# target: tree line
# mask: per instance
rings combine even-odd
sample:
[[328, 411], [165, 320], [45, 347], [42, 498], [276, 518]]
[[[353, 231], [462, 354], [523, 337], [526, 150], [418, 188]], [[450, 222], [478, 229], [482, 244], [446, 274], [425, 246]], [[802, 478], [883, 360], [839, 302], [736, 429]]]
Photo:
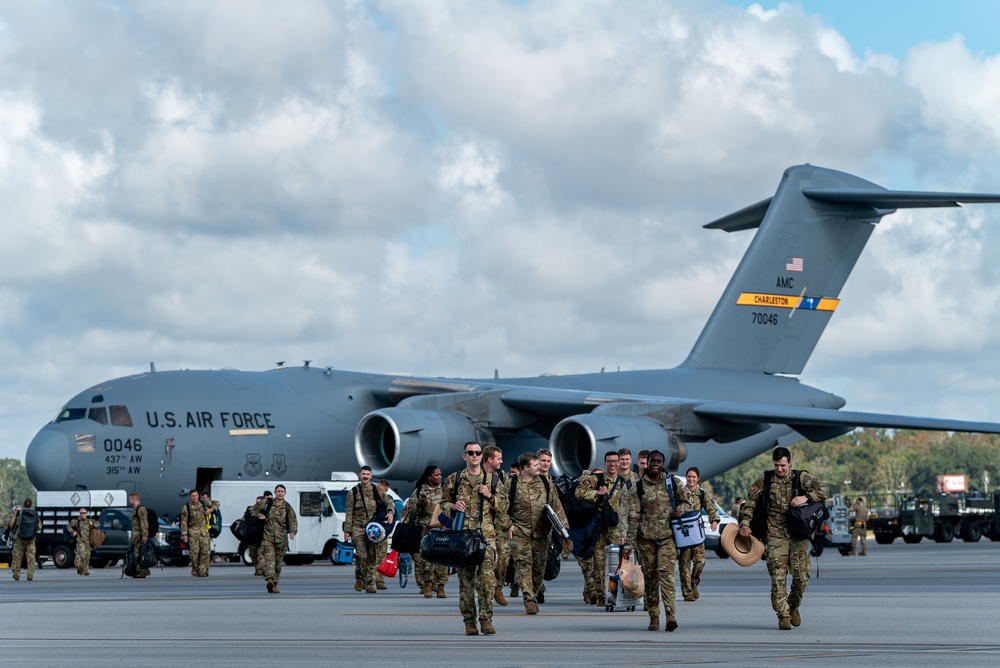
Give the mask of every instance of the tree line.
[[[858, 429], [829, 441], [817, 443], [802, 441], [791, 447], [793, 469], [807, 470], [825, 482], [830, 493], [853, 497], [896, 492], [917, 493], [933, 493], [936, 488], [936, 475], [965, 474], [969, 491], [991, 492], [996, 489], [1000, 470], [1000, 435], [877, 429]], [[704, 485], [727, 510], [737, 497], [743, 497], [755, 479], [764, 471], [772, 468], [769, 451], [708, 481]]]

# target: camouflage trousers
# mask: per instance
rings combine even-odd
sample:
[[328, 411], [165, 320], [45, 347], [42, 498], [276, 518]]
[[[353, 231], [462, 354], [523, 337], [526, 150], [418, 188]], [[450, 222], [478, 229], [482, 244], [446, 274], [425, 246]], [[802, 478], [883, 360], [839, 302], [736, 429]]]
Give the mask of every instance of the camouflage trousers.
[[248, 551], [251, 562], [254, 566], [255, 572], [263, 570], [262, 563], [260, 559], [260, 545], [248, 545]]
[[501, 587], [504, 583], [509, 562], [511, 558], [513, 541], [507, 539], [507, 535], [506, 531], [498, 532], [498, 536], [496, 544], [497, 554], [494, 571], [497, 587]]
[[283, 559], [288, 549], [288, 544], [287, 537], [273, 538], [265, 535], [260, 547], [259, 557], [262, 563], [263, 577], [267, 580], [273, 580], [276, 584], [280, 579]]
[[207, 574], [209, 569], [211, 544], [210, 538], [207, 532], [199, 534], [191, 533], [188, 537], [190, 559], [191, 563], [191, 570], [193, 575]]
[[[768, 554], [767, 561], [768, 571], [771, 577], [771, 598], [772, 606], [779, 618], [788, 618], [792, 610], [797, 610], [802, 600], [809, 578], [810, 561], [809, 554], [809, 541], [786, 538], [769, 538], [767, 545]], [[786, 592], [787, 576], [791, 573], [792, 581], [790, 590]]]
[[389, 550], [389, 540], [388, 538], [376, 544], [376, 559], [374, 564], [375, 568], [375, 577], [376, 581], [379, 586], [385, 586], [384, 579], [385, 581], [384, 575], [377, 570], [386, 558]]
[[860, 543], [861, 552], [866, 552], [866, 547], [867, 529], [865, 524], [861, 526], [852, 526], [851, 535], [851, 552], [855, 552], [857, 544]]
[[537, 538], [532, 538], [521, 535], [515, 530], [512, 549], [515, 566], [515, 581], [521, 588], [524, 603], [537, 602], [537, 594], [542, 590], [543, 577], [547, 560], [549, 540], [548, 536]]
[[356, 528], [351, 531], [351, 538], [355, 548], [354, 562], [355, 566], [355, 579], [361, 581], [364, 588], [376, 586], [376, 568], [381, 562], [378, 558], [378, 544], [369, 540], [364, 528]]
[[88, 542], [78, 539], [75, 541], [74, 556], [74, 565], [78, 571], [89, 567], [89, 563], [92, 550], [92, 546]]
[[583, 596], [589, 601], [593, 595], [603, 596], [603, 574], [599, 574], [595, 569], [594, 563], [597, 552], [596, 548], [593, 556], [587, 558], [577, 557], [577, 561], [581, 569], [584, 581]]
[[478, 619], [492, 620], [493, 612], [494, 591], [496, 583], [494, 566], [496, 559], [496, 539], [488, 539], [486, 554], [483, 563], [477, 566], [458, 568], [459, 586], [459, 607], [465, 624], [474, 624], [477, 618], [476, 594], [479, 600]]
[[[131, 545], [136, 565], [139, 563], [139, 556], [141, 548], [142, 540], [141, 538], [136, 538], [132, 540]], [[149, 576], [151, 572], [149, 568], [137, 568], [134, 577], [145, 577]]]
[[21, 563], [23, 558], [26, 562], [28, 576], [32, 578], [36, 567], [36, 546], [34, 538], [28, 539], [16, 537], [12, 550], [11, 563], [11, 568], [13, 575], [13, 579], [20, 580]]
[[663, 606], [667, 616], [674, 616], [676, 608], [676, 597], [674, 573], [677, 556], [677, 551], [673, 537], [654, 541], [639, 537], [637, 541], [645, 584], [644, 597], [646, 608], [651, 618], [659, 618], [661, 594], [663, 599]]
[[682, 595], [686, 598], [693, 595], [693, 591], [700, 583], [701, 575], [704, 569], [706, 562], [705, 546], [702, 544], [680, 550], [678, 558]]
[[[449, 577], [449, 571], [448, 567], [437, 565], [427, 561], [421, 557], [419, 551], [412, 555], [414, 563], [414, 572], [417, 586], [422, 589], [426, 584], [436, 588], [437, 586], [446, 584]], [[426, 536], [429, 531], [429, 526], [422, 527], [422, 536]]]

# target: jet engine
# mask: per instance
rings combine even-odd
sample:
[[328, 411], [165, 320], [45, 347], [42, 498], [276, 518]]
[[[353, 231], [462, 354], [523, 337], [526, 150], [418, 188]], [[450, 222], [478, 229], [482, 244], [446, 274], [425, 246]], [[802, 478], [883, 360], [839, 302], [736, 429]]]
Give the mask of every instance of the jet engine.
[[550, 437], [550, 448], [553, 453], [553, 464], [560, 473], [576, 477], [584, 470], [603, 465], [603, 457], [606, 451], [630, 448], [634, 458], [640, 449], [658, 450], [664, 453], [666, 470], [675, 470], [687, 455], [687, 446], [662, 423], [650, 418], [595, 414], [584, 414], [568, 417], [557, 424]]
[[372, 468], [374, 476], [416, 481], [427, 465], [457, 464], [461, 462], [462, 451], [466, 442], [479, 440], [478, 433], [470, 417], [454, 411], [399, 408], [385, 408], [368, 413], [358, 424], [355, 439], [356, 454], [359, 462]]

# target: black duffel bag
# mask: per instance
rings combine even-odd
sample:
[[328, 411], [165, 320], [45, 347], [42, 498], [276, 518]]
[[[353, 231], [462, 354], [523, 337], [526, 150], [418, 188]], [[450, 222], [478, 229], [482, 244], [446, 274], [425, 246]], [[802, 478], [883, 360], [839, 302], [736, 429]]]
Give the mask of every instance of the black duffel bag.
[[400, 522], [395, 528], [392, 538], [391, 549], [395, 550], [400, 553], [413, 554], [418, 552], [421, 546], [422, 532], [422, 527], [416, 524]]
[[245, 539], [245, 530], [244, 522], [243, 518], [239, 518], [231, 524], [230, 529], [231, 533], [236, 537], [238, 541], [243, 542]]
[[432, 563], [449, 567], [458, 568], [477, 566], [484, 562], [487, 548], [487, 542], [481, 531], [469, 529], [458, 530], [438, 529], [432, 529], [423, 538], [420, 544], [420, 557]]

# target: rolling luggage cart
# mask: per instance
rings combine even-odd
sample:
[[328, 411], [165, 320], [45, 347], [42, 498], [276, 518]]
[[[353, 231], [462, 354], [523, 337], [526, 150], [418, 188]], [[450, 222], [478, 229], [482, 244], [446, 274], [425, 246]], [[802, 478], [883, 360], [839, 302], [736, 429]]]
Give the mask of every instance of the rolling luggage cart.
[[621, 610], [632, 612], [638, 607], [643, 610], [644, 602], [642, 594], [635, 598], [629, 596], [619, 584], [619, 571], [622, 563], [621, 558], [621, 545], [607, 545], [605, 549], [605, 611], [610, 612]]

